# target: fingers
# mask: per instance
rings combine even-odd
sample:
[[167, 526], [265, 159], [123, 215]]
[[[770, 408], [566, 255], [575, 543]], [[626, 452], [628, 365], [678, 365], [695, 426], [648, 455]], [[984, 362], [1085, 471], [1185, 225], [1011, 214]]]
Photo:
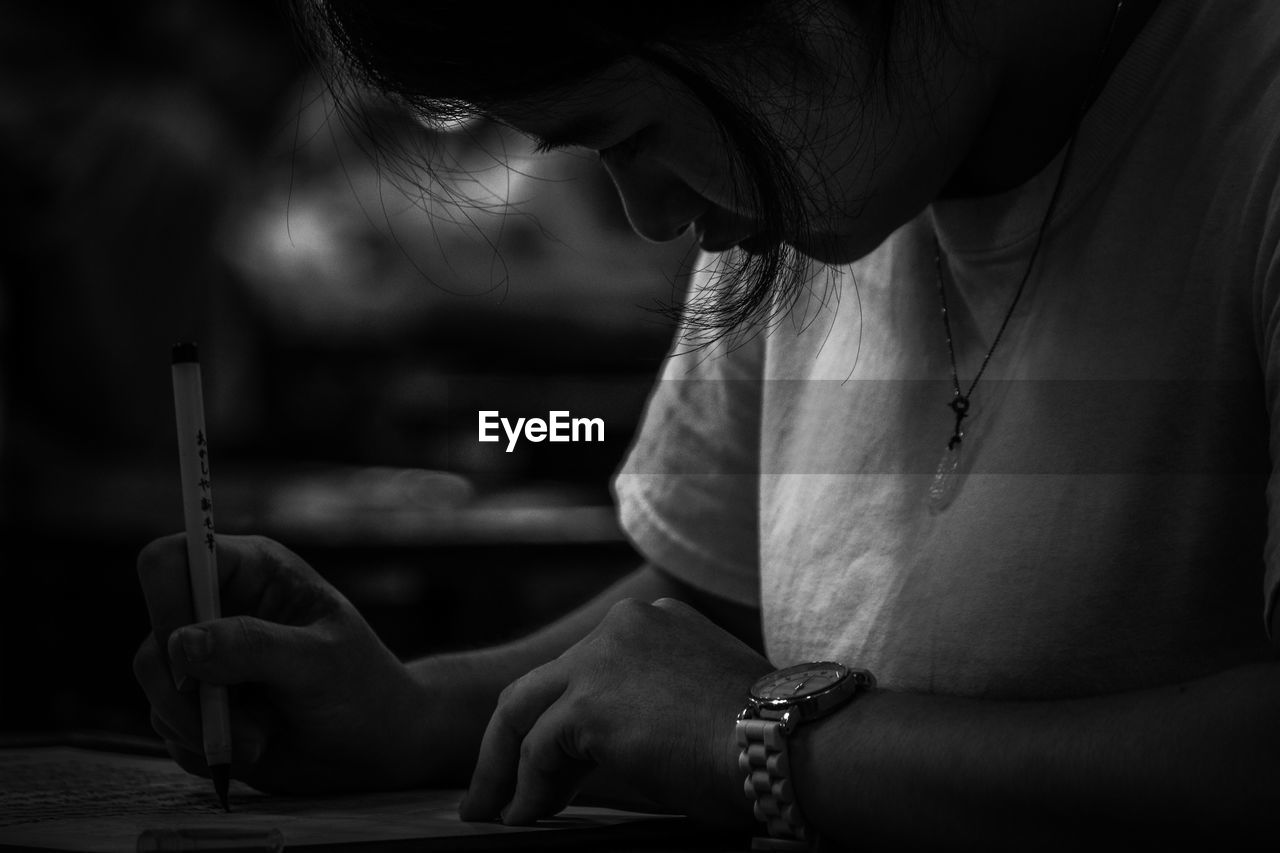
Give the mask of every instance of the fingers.
[[[223, 616], [247, 614], [283, 624], [299, 626], [313, 623], [349, 607], [341, 595], [304, 561], [282, 546], [268, 539], [250, 536], [222, 536], [218, 538], [217, 561]], [[184, 535], [176, 534], [153, 541], [139, 553], [137, 569], [160, 657], [167, 661], [172, 650], [171, 637], [175, 630], [194, 621], [185, 539]]]
[[[193, 693], [178, 691], [167, 663], [163, 660], [152, 638], [148, 637], [139, 647], [133, 661], [134, 676], [146, 695], [151, 705], [153, 726], [161, 737], [167, 739], [182, 740], [178, 733], [184, 731], [199, 731], [198, 718], [198, 701]], [[162, 728], [156, 724], [162, 720], [166, 726]], [[193, 747], [196, 741], [192, 741], [188, 745]]]
[[525, 736], [520, 748], [515, 792], [502, 814], [503, 822], [509, 825], [524, 825], [559, 812], [571, 801], [583, 779], [593, 767], [591, 762], [580, 759], [572, 743], [575, 721], [566, 701], [560, 700], [544, 713]]
[[[180, 533], [154, 540], [142, 549], [137, 560], [137, 570], [158, 650], [167, 662], [169, 637], [177, 627], [195, 622], [185, 535]], [[220, 585], [225, 585], [229, 577], [246, 574], [238, 571], [245, 551], [250, 550], [252, 541], [247, 538], [222, 536], [218, 538], [217, 561]], [[224, 607], [230, 597], [224, 589]]]
[[[156, 539], [142, 549], [137, 560], [137, 572], [153, 628], [162, 650], [171, 631], [194, 620], [185, 535], [180, 533]], [[293, 555], [281, 546], [259, 537], [223, 536], [217, 539], [217, 568], [225, 613], [244, 612], [262, 596], [263, 589], [272, 582], [280, 564]], [[300, 558], [292, 558], [301, 564]]]
[[137, 571], [151, 622], [156, 651], [162, 661], [168, 662], [166, 645], [170, 634], [176, 627], [195, 621], [185, 547], [185, 537], [180, 533], [151, 542], [141, 550], [137, 562]]
[[201, 682], [229, 685], [259, 683], [286, 690], [307, 688], [322, 677], [328, 661], [328, 646], [319, 629], [288, 626], [250, 616], [235, 616], [179, 628], [170, 634], [167, 645], [167, 655], [176, 679], [186, 676]]
[[[176, 761], [183, 754], [179, 764], [193, 773], [193, 767], [205, 768], [198, 694], [191, 692], [180, 692], [174, 686], [168, 670], [155, 651], [154, 644], [148, 640], [142, 644], [134, 660], [135, 676], [144, 689], [151, 704], [151, 724], [156, 733], [166, 744]], [[241, 692], [234, 692], [231, 710], [233, 757], [233, 767], [250, 768], [257, 762], [265, 751], [269, 736], [268, 715], [259, 702], [252, 701]]]
[[[563, 658], [560, 663], [540, 668], [512, 684], [504, 692], [483, 737], [470, 789], [459, 810], [463, 820], [491, 820], [499, 816], [507, 824], [524, 824], [560, 811], [572, 798], [578, 785], [594, 765], [587, 750], [580, 742], [591, 723], [590, 710], [566, 696], [568, 672]], [[656, 609], [663, 612], [664, 621], [693, 619], [700, 625], [714, 627], [712, 623], [691, 607], [676, 599], [664, 598], [649, 605], [633, 600], [617, 603], [597, 632], [618, 631], [618, 624], [653, 626], [649, 619]]]
[[[584, 778], [596, 764], [637, 782], [640, 791], [659, 792], [678, 790], [686, 794], [701, 791], [707, 774], [670, 759], [696, 740], [687, 732], [674, 732], [653, 712], [667, 705], [662, 696], [715, 694], [726, 681], [731, 697], [741, 687], [723, 671], [755, 666], [756, 654], [685, 603], [661, 598], [651, 605], [630, 599], [616, 602], [592, 632], [560, 658], [513, 683], [504, 691], [482, 739], [471, 787], [459, 810], [463, 820], [491, 820], [499, 816], [506, 824], [525, 824], [555, 813], [569, 803]], [[729, 743], [712, 724], [701, 727], [707, 744]], [[722, 710], [726, 723], [731, 728], [732, 710]]]
[[[469, 789], [459, 808], [459, 815], [463, 821], [493, 820], [500, 817], [516, 790], [525, 750], [537, 747], [537, 759], [544, 766], [543, 773], [550, 773], [554, 763], [541, 743], [524, 746], [526, 739], [545, 712], [564, 693], [565, 681], [551, 675], [551, 667], [542, 667], [514, 682], [504, 690], [483, 737]], [[545, 730], [539, 736], [546, 738]]]

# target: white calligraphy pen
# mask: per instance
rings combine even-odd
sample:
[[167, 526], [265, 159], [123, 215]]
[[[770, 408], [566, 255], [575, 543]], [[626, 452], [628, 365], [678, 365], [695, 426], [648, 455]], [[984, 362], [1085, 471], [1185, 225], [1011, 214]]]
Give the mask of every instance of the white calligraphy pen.
[[[196, 621], [203, 622], [220, 618], [221, 612], [212, 506], [207, 435], [205, 425], [201, 374], [196, 343], [178, 343], [172, 348], [172, 370], [189, 572]], [[225, 810], [230, 811], [228, 798], [232, 749], [227, 686], [200, 682], [199, 689], [205, 757], [219, 798]]]

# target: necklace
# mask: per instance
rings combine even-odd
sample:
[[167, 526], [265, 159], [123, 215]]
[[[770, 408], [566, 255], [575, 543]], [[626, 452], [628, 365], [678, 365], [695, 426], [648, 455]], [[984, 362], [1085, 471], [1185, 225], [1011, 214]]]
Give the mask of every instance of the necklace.
[[1065, 149], [1057, 177], [1036, 234], [1030, 255], [1011, 302], [988, 349], [967, 389], [963, 390], [960, 382], [946, 296], [943, 253], [936, 234], [934, 255], [936, 278], [949, 357], [953, 394], [947, 405], [954, 415], [954, 428], [935, 471], [928, 493], [931, 510], [939, 511], [948, 507], [958, 488], [962, 477], [960, 473], [961, 450], [964, 436], [964, 420], [969, 416], [972, 396], [1006, 330], [1029, 280], [1063, 186], [1080, 126], [1093, 98], [1102, 69], [1124, 2], [1118, 0], [1094, 70]]

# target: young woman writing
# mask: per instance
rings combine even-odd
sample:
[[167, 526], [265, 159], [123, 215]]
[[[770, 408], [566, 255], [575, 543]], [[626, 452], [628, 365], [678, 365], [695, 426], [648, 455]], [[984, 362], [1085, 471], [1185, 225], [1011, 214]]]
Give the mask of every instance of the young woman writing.
[[[178, 538], [153, 543], [138, 561], [155, 628], [135, 664], [175, 759], [201, 772], [193, 699], [170, 676], [258, 685], [241, 714], [239, 777], [267, 790], [470, 783], [462, 817], [524, 823], [558, 811], [595, 770], [668, 807], [778, 844], [938, 841], [993, 847], [1167, 834], [1247, 832], [1280, 807], [1277, 510], [1269, 500], [1280, 402], [1280, 204], [1280, 7], [1263, 2], [1094, 0], [502, 5], [329, 1], [301, 13], [342, 76], [375, 85], [429, 118], [472, 112], [505, 122], [543, 143], [597, 149], [639, 234], [658, 241], [692, 230], [705, 254], [685, 308], [684, 325], [615, 487], [622, 524], [649, 563], [595, 601], [518, 644], [402, 663], [387, 652], [356, 612], [295, 555], [267, 540], [222, 540], [228, 620], [189, 628]], [[486, 32], [492, 45], [454, 39], [457, 32]]]

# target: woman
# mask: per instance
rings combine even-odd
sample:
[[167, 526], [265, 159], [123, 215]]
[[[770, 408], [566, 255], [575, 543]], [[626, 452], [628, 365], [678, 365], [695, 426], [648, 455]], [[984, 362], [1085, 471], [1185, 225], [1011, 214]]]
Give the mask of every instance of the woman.
[[[186, 591], [167, 584], [182, 559], [179, 539], [152, 544], [138, 561], [156, 632], [135, 661], [159, 730], [182, 765], [201, 772], [193, 702], [168, 676], [262, 684], [261, 703], [245, 709], [237, 775], [266, 790], [449, 783], [471, 778], [462, 817], [522, 823], [556, 812], [594, 768], [659, 803], [719, 825], [770, 836], [767, 844], [941, 841], [989, 846], [1172, 833], [1245, 833], [1280, 806], [1275, 591], [1280, 576], [1267, 497], [1276, 391], [1280, 145], [1280, 8], [1261, 2], [1057, 0], [1004, 4], [949, 2], [712, 3], [686, 7], [575, 4], [506, 10], [483, 57], [437, 33], [472, 32], [469, 10], [330, 1], [312, 18], [352, 70], [430, 116], [475, 109], [543, 141], [597, 149], [639, 234], [660, 241], [692, 227], [707, 259], [688, 300], [682, 344], [672, 353], [615, 490], [624, 527], [650, 563], [590, 604], [518, 644], [401, 665], [342, 599], [291, 553], [266, 540], [222, 541], [225, 597], [246, 616], [187, 629]], [[749, 686], [775, 668], [830, 659], [870, 673], [835, 707], [793, 729], [746, 700]], [[833, 678], [832, 668], [776, 682], [789, 695]], [[290, 590], [285, 610], [270, 588]]]

